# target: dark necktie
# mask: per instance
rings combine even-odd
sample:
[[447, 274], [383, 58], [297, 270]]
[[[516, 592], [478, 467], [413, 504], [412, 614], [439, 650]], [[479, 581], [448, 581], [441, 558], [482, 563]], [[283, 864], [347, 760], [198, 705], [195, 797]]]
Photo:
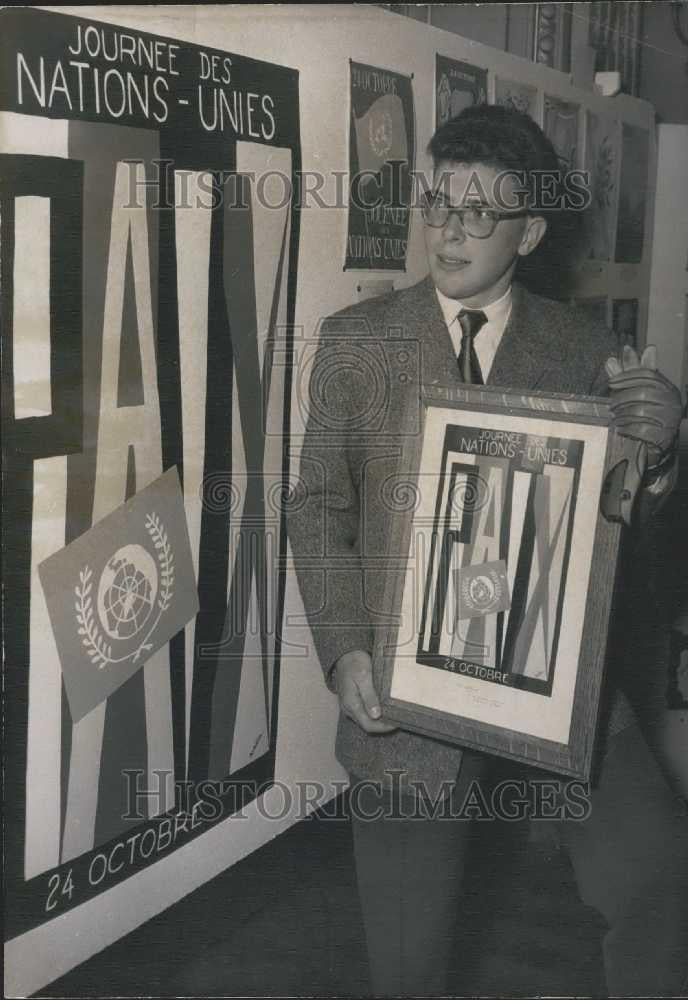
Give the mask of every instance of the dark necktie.
[[462, 331], [462, 338], [458, 361], [459, 370], [464, 382], [480, 385], [484, 384], [482, 375], [474, 344], [474, 339], [482, 327], [487, 321], [487, 317], [483, 311], [461, 309], [458, 318]]

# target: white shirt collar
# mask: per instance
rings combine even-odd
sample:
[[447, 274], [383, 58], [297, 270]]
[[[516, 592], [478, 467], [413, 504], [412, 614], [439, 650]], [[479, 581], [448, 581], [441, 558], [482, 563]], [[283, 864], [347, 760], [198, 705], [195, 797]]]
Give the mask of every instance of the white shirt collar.
[[[487, 322], [492, 325], [505, 327], [511, 310], [512, 300], [512, 289], [510, 285], [502, 296], [488, 305], [479, 307], [480, 311], [484, 312], [487, 318]], [[460, 300], [449, 298], [436, 288], [435, 291], [446, 323], [448, 327], [456, 320], [460, 311], [465, 308], [477, 309], [474, 307], [465, 306]]]
[[[474, 342], [476, 352], [484, 381], [488, 378], [512, 310], [512, 293], [511, 285], [500, 298], [482, 308], [487, 320]], [[467, 308], [459, 300], [451, 299], [435, 288], [436, 293], [452, 342], [455, 355], [459, 354], [462, 335], [461, 327], [458, 321], [458, 315], [462, 308]]]

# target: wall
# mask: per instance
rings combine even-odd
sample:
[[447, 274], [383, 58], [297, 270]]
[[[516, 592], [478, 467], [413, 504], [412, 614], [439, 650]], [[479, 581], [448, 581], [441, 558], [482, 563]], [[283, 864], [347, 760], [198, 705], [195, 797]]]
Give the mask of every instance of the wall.
[[[349, 109], [348, 90], [349, 58], [413, 74], [417, 128], [417, 169], [430, 167], [424, 151], [434, 125], [434, 52], [462, 59], [532, 84], [553, 94], [586, 100], [599, 110], [609, 108], [600, 96], [571, 92], [566, 76], [435, 28], [429, 28], [372, 7], [316, 5], [265, 8], [238, 5], [218, 7], [82, 7], [54, 9], [247, 55], [300, 70], [301, 134], [304, 171], [347, 170]], [[292, 813], [275, 822], [264, 818], [268, 808], [278, 814], [282, 803], [278, 791], [267, 794], [261, 810], [254, 802], [241, 818], [229, 818], [193, 842], [95, 899], [9, 942], [6, 948], [6, 994], [19, 995], [33, 992], [144, 922], [273, 837], [298, 818]], [[294, 579], [290, 573], [286, 597], [284, 640], [304, 650], [282, 666], [276, 777], [292, 788], [298, 780], [332, 782], [344, 777], [332, 754], [337, 703], [322, 684]], [[296, 318], [305, 339], [313, 337], [320, 318], [356, 300], [360, 274], [342, 271], [347, 212], [342, 207], [327, 209], [305, 208], [302, 214], [299, 276]], [[596, 265], [585, 278], [592, 293], [622, 294], [629, 288], [640, 295], [650, 267], [648, 252], [639, 266]], [[425, 274], [425, 265], [420, 218], [413, 212], [406, 273], [395, 277], [395, 287], [409, 286]], [[640, 103], [621, 96], [613, 108], [647, 129], [652, 110]], [[292, 413], [295, 441], [302, 426], [297, 370]], [[494, 99], [494, 77], [490, 75], [489, 96]], [[299, 447], [295, 447], [291, 468], [296, 468]]]

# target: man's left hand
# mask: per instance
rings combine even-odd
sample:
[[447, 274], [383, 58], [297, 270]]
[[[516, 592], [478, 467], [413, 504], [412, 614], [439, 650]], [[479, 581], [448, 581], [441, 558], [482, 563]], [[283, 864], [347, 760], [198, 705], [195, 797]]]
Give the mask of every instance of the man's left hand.
[[622, 352], [621, 360], [609, 358], [605, 366], [609, 379], [610, 400], [616, 429], [622, 435], [643, 443], [647, 449], [647, 466], [650, 473], [671, 455], [675, 445], [684, 408], [679, 390], [673, 383], [657, 370], [657, 354], [655, 345], [647, 346], [640, 359], [632, 347], [625, 345]]

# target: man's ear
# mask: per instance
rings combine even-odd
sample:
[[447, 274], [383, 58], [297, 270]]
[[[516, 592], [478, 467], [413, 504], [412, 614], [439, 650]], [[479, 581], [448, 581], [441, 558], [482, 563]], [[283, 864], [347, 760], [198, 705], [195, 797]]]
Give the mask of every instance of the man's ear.
[[525, 256], [530, 254], [538, 245], [544, 237], [547, 227], [547, 220], [541, 216], [526, 216], [526, 226], [520, 243], [518, 249], [518, 255]]

